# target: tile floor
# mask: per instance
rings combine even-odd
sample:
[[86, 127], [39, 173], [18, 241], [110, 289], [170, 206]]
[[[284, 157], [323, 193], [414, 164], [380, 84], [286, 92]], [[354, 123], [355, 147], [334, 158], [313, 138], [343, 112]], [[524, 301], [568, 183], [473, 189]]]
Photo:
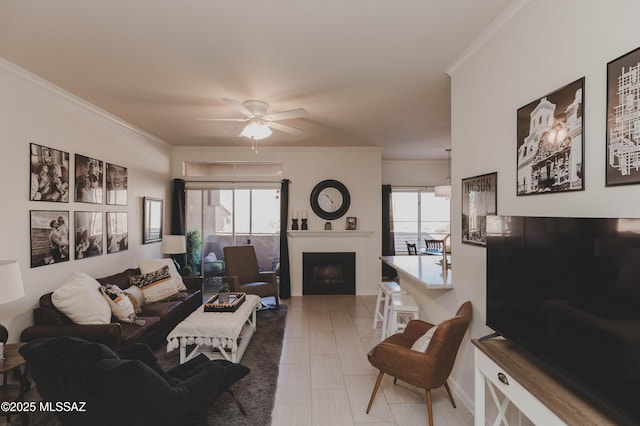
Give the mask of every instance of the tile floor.
[[[376, 296], [301, 296], [282, 301], [288, 306], [288, 311], [275, 404], [272, 416], [272, 426], [287, 426], [318, 425], [327, 426], [367, 424], [408, 426], [428, 424], [428, 419], [424, 391], [398, 381], [397, 386], [386, 374], [369, 416], [365, 412], [378, 372], [368, 362], [366, 353], [380, 340], [380, 328], [373, 330], [372, 325]], [[456, 410], [452, 407], [443, 388], [433, 390], [434, 422], [437, 426], [448, 425], [462, 426], [474, 424], [472, 416], [458, 400]]]

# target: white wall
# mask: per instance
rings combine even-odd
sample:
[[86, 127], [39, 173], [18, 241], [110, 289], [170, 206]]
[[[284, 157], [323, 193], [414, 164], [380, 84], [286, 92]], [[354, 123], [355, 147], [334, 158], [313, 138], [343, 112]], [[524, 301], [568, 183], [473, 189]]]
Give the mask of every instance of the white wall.
[[173, 175], [177, 178], [190, 179], [183, 176], [184, 163], [189, 161], [212, 162], [220, 161], [237, 162], [279, 162], [282, 166], [282, 179], [290, 179], [290, 210], [308, 210], [308, 230], [323, 230], [325, 221], [316, 216], [310, 208], [310, 193], [315, 185], [324, 179], [334, 179], [343, 183], [350, 190], [351, 204], [345, 216], [332, 222], [332, 229], [345, 229], [345, 220], [347, 216], [356, 216], [358, 229], [373, 231], [371, 236], [367, 237], [367, 251], [364, 257], [366, 263], [364, 284], [357, 287], [358, 294], [376, 294], [381, 268], [379, 257], [381, 250], [381, 152], [380, 148], [362, 147], [346, 147], [318, 148], [314, 147], [282, 148], [269, 147], [266, 143], [261, 145], [258, 154], [254, 154], [246, 143], [236, 148], [177, 147], [174, 151]]
[[[8, 328], [11, 341], [18, 341], [20, 332], [32, 322], [32, 309], [36, 307], [40, 296], [58, 287], [72, 271], [79, 270], [95, 277], [102, 277], [136, 266], [135, 259], [141, 257], [161, 257], [159, 244], [141, 245], [142, 196], [162, 197], [168, 203], [170, 192], [170, 146], [143, 134], [62, 90], [0, 59], [0, 120], [2, 155], [0, 159], [0, 168], [4, 184], [0, 206], [0, 234], [3, 238], [0, 248], [0, 260], [19, 260], [25, 291], [25, 298], [0, 306], [0, 322]], [[77, 153], [128, 167], [128, 206], [110, 206], [70, 202], [66, 203], [29, 202], [30, 156], [29, 143], [35, 143], [68, 152], [72, 169], [74, 164], [73, 156]], [[30, 269], [30, 210], [64, 210], [70, 213], [70, 234], [73, 234], [73, 211], [127, 211], [128, 215], [129, 251], [34, 268]], [[169, 211], [165, 203], [166, 217]]]
[[[640, 46], [640, 33], [638, 29], [640, 2], [631, 0], [591, 1], [571, 0], [532, 0], [470, 60], [459, 68], [452, 77], [452, 157], [453, 161], [452, 236], [454, 263], [455, 291], [433, 300], [434, 310], [445, 308], [452, 313], [463, 300], [473, 300], [474, 316], [470, 331], [471, 338], [477, 338], [490, 332], [485, 325], [485, 248], [461, 244], [460, 182], [462, 178], [498, 171], [498, 214], [522, 215], [640, 217], [640, 187], [634, 185], [605, 188], [606, 63]], [[583, 76], [586, 77], [584, 96], [585, 126], [585, 147], [584, 156], [585, 190], [580, 192], [536, 195], [516, 197], [516, 112], [518, 108]], [[470, 405], [473, 397], [473, 368], [472, 345], [468, 341], [461, 349], [452, 378], [465, 396], [465, 403]]]
[[382, 183], [400, 187], [431, 187], [446, 184], [446, 179], [449, 174], [449, 164], [448, 160], [382, 160]]

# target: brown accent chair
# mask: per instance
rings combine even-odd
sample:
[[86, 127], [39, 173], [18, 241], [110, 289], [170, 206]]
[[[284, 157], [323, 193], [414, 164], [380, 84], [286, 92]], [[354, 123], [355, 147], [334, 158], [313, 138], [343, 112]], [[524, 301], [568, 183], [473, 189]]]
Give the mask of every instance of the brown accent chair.
[[428, 411], [429, 425], [433, 425], [431, 390], [444, 385], [452, 405], [456, 408], [447, 380], [452, 369], [460, 345], [472, 318], [472, 303], [468, 301], [461, 305], [454, 317], [441, 323], [434, 333], [426, 352], [420, 352], [410, 349], [416, 340], [435, 325], [419, 320], [410, 321], [403, 332], [390, 336], [374, 347], [368, 354], [369, 363], [380, 370], [366, 411], [368, 415], [385, 373], [394, 377], [394, 385], [397, 378], [417, 387], [426, 388], [426, 399]]
[[254, 246], [250, 245], [245, 246], [232, 246], [224, 247], [224, 258], [226, 269], [226, 277], [230, 282], [231, 291], [257, 295], [263, 298], [273, 296], [275, 297], [276, 309], [279, 309], [279, 296], [277, 276], [275, 271], [261, 272], [260, 273]]

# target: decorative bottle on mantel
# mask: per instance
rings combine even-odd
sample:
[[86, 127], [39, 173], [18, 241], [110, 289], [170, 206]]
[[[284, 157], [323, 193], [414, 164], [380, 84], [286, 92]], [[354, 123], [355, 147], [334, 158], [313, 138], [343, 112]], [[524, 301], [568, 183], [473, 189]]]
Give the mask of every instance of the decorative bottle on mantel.
[[330, 230], [332, 229], [332, 225], [331, 222], [327, 221], [324, 226], [325, 231], [326, 230]]

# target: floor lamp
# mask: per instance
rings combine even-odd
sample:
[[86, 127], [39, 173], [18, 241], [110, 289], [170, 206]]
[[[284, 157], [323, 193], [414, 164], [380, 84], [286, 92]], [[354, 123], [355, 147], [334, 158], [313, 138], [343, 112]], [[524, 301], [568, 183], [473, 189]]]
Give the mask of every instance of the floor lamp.
[[[24, 290], [19, 265], [17, 261], [0, 261], [0, 304], [8, 303], [19, 299], [24, 296]], [[8, 339], [8, 330], [0, 323], [0, 361], [5, 359], [4, 351], [4, 347]]]
[[186, 239], [184, 235], [165, 235], [162, 240], [161, 249], [162, 253], [171, 256], [179, 274], [182, 268], [175, 258], [175, 254], [182, 254], [186, 253]]

